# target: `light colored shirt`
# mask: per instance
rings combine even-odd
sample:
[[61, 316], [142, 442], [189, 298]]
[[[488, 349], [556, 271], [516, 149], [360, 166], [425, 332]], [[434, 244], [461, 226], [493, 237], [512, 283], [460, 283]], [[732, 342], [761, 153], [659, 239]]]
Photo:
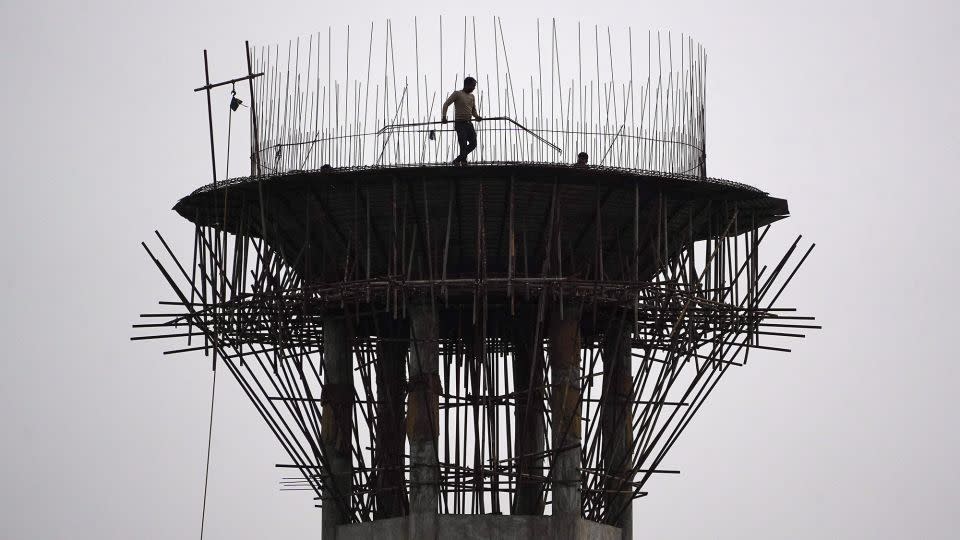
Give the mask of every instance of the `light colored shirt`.
[[479, 116], [476, 110], [475, 103], [475, 97], [472, 93], [468, 93], [461, 90], [457, 90], [452, 93], [443, 104], [441, 112], [441, 119], [447, 119], [447, 111], [450, 105], [454, 104], [454, 119], [458, 121], [466, 120], [467, 121], [471, 120], [472, 116]]

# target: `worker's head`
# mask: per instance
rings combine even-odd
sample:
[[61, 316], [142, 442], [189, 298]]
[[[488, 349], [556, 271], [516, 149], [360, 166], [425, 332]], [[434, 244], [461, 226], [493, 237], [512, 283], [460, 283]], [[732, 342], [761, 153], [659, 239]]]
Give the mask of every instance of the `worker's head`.
[[577, 160], [576, 165], [581, 166], [586, 166], [588, 162], [589, 157], [587, 153], [585, 152], [580, 152], [577, 156]]
[[463, 84], [463, 91], [469, 93], [470, 93], [476, 88], [477, 82], [473, 77], [465, 77]]

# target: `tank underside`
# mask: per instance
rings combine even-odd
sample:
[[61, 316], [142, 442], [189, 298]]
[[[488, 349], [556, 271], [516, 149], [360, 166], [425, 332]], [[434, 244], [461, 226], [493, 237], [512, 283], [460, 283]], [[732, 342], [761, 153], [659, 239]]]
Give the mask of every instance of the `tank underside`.
[[147, 248], [175, 294], [182, 311], [145, 326], [189, 328], [188, 332], [163, 336], [187, 338], [188, 346], [170, 352], [203, 351], [230, 371], [289, 455], [298, 478], [289, 484], [311, 490], [323, 512], [324, 535], [346, 538], [446, 538], [483, 530], [504, 537], [629, 538], [632, 506], [652, 476], [677, 472], [661, 468], [665, 455], [728, 368], [742, 364], [752, 349], [787, 350], [767, 344], [768, 336], [797, 337], [783, 328], [803, 328], [805, 320], [774, 304], [794, 274], [788, 268], [797, 244], [775, 265], [762, 266], [758, 253], [767, 225], [788, 215], [787, 202], [732, 182], [613, 169], [524, 164], [477, 165], [466, 167], [390, 167], [301, 172], [238, 180], [202, 188], [180, 201], [174, 209], [196, 225], [192, 260], [178, 257], [162, 242], [174, 265], [165, 265]]

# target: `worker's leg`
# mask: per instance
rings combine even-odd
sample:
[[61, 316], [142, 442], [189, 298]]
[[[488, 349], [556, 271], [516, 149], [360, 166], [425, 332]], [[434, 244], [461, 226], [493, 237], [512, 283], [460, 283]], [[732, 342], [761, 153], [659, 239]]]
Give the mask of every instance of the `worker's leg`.
[[468, 121], [463, 123], [466, 125], [464, 129], [468, 146], [466, 152], [462, 155], [464, 156], [463, 161], [466, 162], [466, 155], [474, 151], [477, 147], [477, 135], [472, 123], [473, 122]]
[[454, 125], [457, 136], [457, 139], [460, 151], [459, 155], [454, 159], [454, 163], [457, 163], [465, 161], [466, 157], [470, 150], [468, 149], [469, 143], [469, 136], [467, 128], [472, 128], [470, 121], [455, 121]]

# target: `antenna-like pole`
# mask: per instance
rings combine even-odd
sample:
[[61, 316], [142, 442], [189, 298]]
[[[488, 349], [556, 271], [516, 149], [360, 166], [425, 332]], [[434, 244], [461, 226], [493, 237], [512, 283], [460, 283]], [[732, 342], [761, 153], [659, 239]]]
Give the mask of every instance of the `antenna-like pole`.
[[258, 122], [254, 92], [253, 79], [256, 77], [252, 70], [252, 66], [249, 41], [245, 41], [245, 45], [248, 73], [248, 78], [250, 93], [250, 104], [253, 134], [251, 142], [251, 176], [260, 176], [259, 134], [258, 129]]
[[207, 49], [204, 49], [204, 62], [205, 78], [206, 94], [208, 110], [208, 115], [209, 133], [211, 152], [213, 183], [215, 187], [217, 182], [216, 164], [214, 140], [214, 134], [212, 120], [212, 111], [210, 79], [209, 74]]

